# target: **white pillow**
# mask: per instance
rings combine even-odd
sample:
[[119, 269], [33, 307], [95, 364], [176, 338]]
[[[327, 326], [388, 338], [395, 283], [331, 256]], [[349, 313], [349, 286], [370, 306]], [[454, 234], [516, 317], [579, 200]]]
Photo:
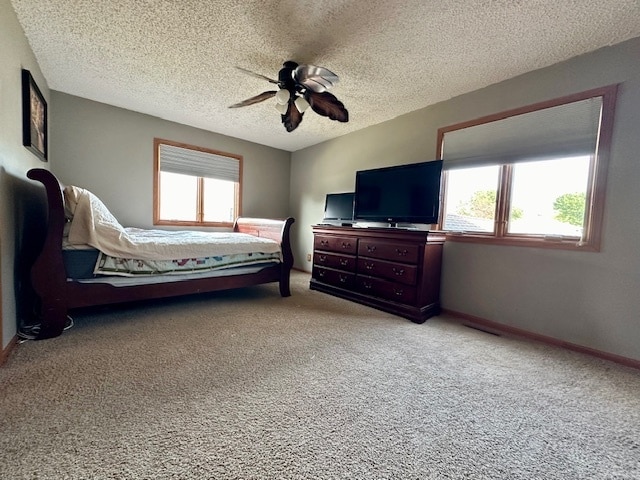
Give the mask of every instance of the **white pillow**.
[[73, 218], [77, 206], [78, 200], [81, 195], [91, 193], [87, 190], [76, 186], [71, 185], [69, 186], [65, 186], [63, 190], [64, 204], [65, 216], [69, 221]]

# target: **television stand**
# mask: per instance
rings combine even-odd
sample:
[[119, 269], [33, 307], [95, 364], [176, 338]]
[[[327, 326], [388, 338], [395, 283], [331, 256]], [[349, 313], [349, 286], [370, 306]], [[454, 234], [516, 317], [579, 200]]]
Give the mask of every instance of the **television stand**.
[[440, 312], [439, 293], [444, 235], [427, 231], [397, 228], [371, 227], [365, 228], [316, 225], [312, 227], [314, 237], [314, 248], [312, 274], [309, 288], [366, 305], [407, 318], [416, 323], [421, 323]]

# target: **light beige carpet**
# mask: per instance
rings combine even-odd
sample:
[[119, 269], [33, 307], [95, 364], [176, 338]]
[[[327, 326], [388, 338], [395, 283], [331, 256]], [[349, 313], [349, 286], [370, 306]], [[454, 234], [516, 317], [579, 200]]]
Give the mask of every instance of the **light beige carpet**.
[[21, 344], [0, 370], [0, 478], [5, 479], [463, 479], [640, 479], [640, 372], [569, 351], [483, 333], [441, 316], [419, 324], [308, 289], [308, 274], [294, 272], [291, 298], [281, 298], [275, 285], [75, 314], [76, 326], [57, 339]]

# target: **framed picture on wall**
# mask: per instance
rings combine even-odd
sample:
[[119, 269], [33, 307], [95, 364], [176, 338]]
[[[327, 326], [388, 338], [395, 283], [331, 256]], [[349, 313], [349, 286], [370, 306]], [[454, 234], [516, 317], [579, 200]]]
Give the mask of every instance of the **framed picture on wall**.
[[32, 76], [28, 70], [22, 68], [22, 97], [23, 119], [23, 145], [35, 154], [43, 161], [47, 161], [48, 157], [47, 110], [47, 104], [41, 92]]

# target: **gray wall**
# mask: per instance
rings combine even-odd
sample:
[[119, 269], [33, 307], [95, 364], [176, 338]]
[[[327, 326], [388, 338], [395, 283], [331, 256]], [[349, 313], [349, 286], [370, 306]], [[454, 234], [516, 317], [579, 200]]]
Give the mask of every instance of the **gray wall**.
[[155, 137], [241, 155], [243, 156], [243, 182], [242, 215], [258, 217], [286, 217], [289, 212], [290, 153], [276, 149], [191, 127], [55, 91], [52, 91], [51, 125], [52, 153], [51, 169], [63, 183], [77, 185], [92, 191], [102, 200], [124, 226], [153, 227], [153, 141]]
[[324, 195], [329, 192], [353, 190], [355, 170], [432, 159], [436, 156], [436, 132], [439, 127], [609, 84], [620, 82], [608, 179], [602, 252], [594, 253], [448, 242], [445, 246], [441, 298], [444, 308], [630, 358], [640, 359], [640, 219], [637, 212], [640, 202], [640, 134], [640, 38], [607, 48], [407, 114], [385, 123], [296, 152], [292, 156], [291, 185], [291, 212], [299, 223], [295, 243], [296, 267], [310, 271], [306, 255], [312, 251], [311, 225], [322, 220]]
[[49, 90], [9, 0], [0, 0], [0, 253], [1, 309], [2, 327], [0, 344], [3, 350], [16, 334], [16, 322], [18, 306], [16, 300], [20, 283], [19, 260], [25, 256], [22, 250], [22, 240], [25, 236], [25, 228], [32, 218], [32, 212], [29, 204], [23, 203], [32, 184], [26, 179], [26, 173], [31, 167], [49, 167], [22, 145], [21, 67], [30, 70], [43, 95], [49, 104]]

